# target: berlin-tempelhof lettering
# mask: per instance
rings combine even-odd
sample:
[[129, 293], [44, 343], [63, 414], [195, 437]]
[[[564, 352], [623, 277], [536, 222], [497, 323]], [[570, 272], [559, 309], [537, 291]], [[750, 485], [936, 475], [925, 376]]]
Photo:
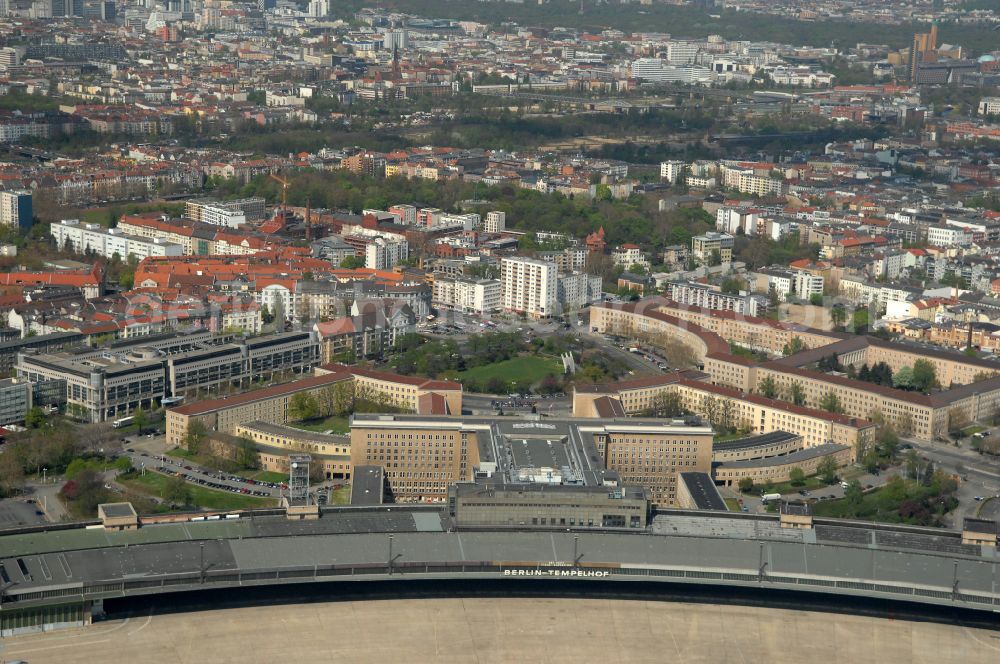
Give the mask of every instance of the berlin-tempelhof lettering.
[[503, 569], [503, 576], [532, 577], [606, 577], [610, 576], [610, 571], [602, 570], [559, 569]]

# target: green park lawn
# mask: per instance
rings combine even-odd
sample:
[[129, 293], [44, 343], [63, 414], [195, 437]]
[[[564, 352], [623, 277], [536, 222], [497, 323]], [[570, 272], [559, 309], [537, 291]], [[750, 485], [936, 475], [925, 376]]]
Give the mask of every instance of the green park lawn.
[[345, 505], [350, 503], [351, 489], [351, 485], [348, 484], [336, 489], [331, 492], [330, 501], [330, 505]]
[[495, 377], [503, 381], [508, 385], [514, 381], [534, 384], [540, 381], [548, 374], [561, 375], [563, 370], [562, 363], [557, 359], [549, 357], [533, 356], [520, 356], [492, 364], [474, 367], [458, 374], [460, 380], [470, 380], [480, 384]]
[[[208, 509], [219, 510], [228, 510], [267, 507], [277, 505], [277, 500], [270, 498], [264, 498], [210, 489], [189, 483], [191, 491], [191, 502], [196, 506]], [[150, 495], [162, 497], [163, 491], [170, 478], [164, 474], [148, 471], [131, 479], [119, 480], [124, 485], [136, 491]]]
[[289, 423], [289, 426], [296, 428], [310, 431], [323, 433], [332, 430], [334, 434], [350, 434], [350, 428], [348, 418], [344, 416], [333, 416], [319, 420], [302, 421]]
[[288, 482], [288, 474], [271, 471], [259, 471], [254, 473], [250, 474], [249, 478], [263, 482], [283, 483]]

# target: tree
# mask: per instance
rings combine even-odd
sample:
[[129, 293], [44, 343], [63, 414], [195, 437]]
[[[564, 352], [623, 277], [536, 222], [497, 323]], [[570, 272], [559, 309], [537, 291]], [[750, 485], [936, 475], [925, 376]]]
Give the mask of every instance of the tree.
[[936, 369], [933, 363], [925, 359], [919, 359], [914, 362], [912, 373], [913, 375], [914, 388], [922, 392], [925, 392], [940, 386], [936, 373]]
[[862, 454], [859, 455], [862, 466], [870, 473], [875, 472], [879, 466], [879, 459], [877, 447], [873, 445], [867, 445]]
[[683, 402], [680, 394], [674, 391], [663, 390], [658, 393], [652, 398], [650, 407], [648, 410], [648, 416], [666, 418], [682, 416], [686, 412], [683, 406]]
[[140, 406], [135, 409], [133, 413], [133, 420], [136, 426], [138, 435], [141, 435], [147, 422], [147, 417], [144, 409]]
[[559, 379], [553, 374], [548, 374], [541, 381], [538, 389], [540, 394], [553, 394], [562, 390], [562, 385]]
[[910, 436], [913, 432], [913, 419], [911, 413], [905, 413], [896, 419], [896, 423], [895, 428], [899, 435], [906, 436]]
[[823, 295], [819, 293], [815, 293], [810, 296], [810, 304], [816, 306], [823, 306]]
[[365, 262], [363, 258], [356, 256], [347, 256], [340, 262], [340, 267], [346, 269], [357, 269], [365, 266]]
[[773, 376], [767, 375], [765, 378], [761, 380], [758, 386], [758, 390], [762, 396], [773, 399], [777, 397], [778, 389]]
[[847, 319], [848, 315], [846, 308], [841, 305], [836, 305], [830, 309], [830, 318], [835, 328], [842, 328]]
[[864, 497], [862, 488], [860, 482], [857, 480], [852, 480], [845, 489], [845, 498], [848, 504], [852, 506], [857, 507], [862, 504]]
[[739, 490], [744, 493], [748, 493], [752, 491], [754, 487], [753, 479], [749, 477], [744, 477], [739, 480], [738, 485]]
[[901, 390], [917, 390], [917, 382], [913, 375], [913, 369], [909, 367], [904, 367], [895, 373], [897, 374], [892, 379], [892, 386]]
[[783, 355], [787, 356], [795, 354], [807, 349], [807, 347], [800, 337], [796, 336], [783, 346]]
[[30, 429], [39, 429], [48, 426], [48, 418], [44, 410], [39, 407], [33, 407], [27, 411], [25, 422], [25, 426]]
[[817, 364], [820, 371], [829, 372], [841, 371], [842, 368], [836, 353], [832, 353], [828, 356], [821, 357]]
[[21, 491], [24, 485], [24, 473], [22, 464], [13, 451], [8, 449], [4, 454], [0, 454], [0, 497], [10, 496]]
[[243, 469], [255, 469], [259, 467], [259, 457], [256, 445], [253, 440], [245, 436], [240, 436], [238, 446], [236, 452], [236, 461]]
[[953, 408], [948, 411], [947, 417], [948, 431], [952, 438], [959, 438], [963, 437], [963, 431], [969, 424], [969, 418], [964, 409], [960, 408]]
[[178, 505], [186, 505], [190, 504], [192, 495], [191, 488], [183, 478], [179, 476], [175, 476], [168, 479], [162, 490], [161, 496], [167, 503]]
[[917, 479], [919, 476], [921, 464], [922, 463], [920, 457], [914, 449], [910, 449], [905, 456], [905, 464], [907, 471], [907, 476], [911, 479]]
[[805, 484], [805, 478], [806, 476], [804, 470], [800, 467], [797, 466], [792, 468], [789, 472], [789, 478], [792, 485], [796, 486], [800, 486]]
[[307, 392], [298, 392], [292, 396], [289, 402], [289, 415], [294, 420], [301, 421], [314, 419], [319, 417], [319, 406], [315, 397]]
[[804, 389], [801, 384], [797, 382], [793, 382], [788, 389], [789, 400], [795, 405], [800, 406], [804, 405], [806, 397]]
[[837, 473], [838, 467], [837, 462], [831, 454], [823, 458], [819, 463], [817, 467], [817, 474], [822, 481], [826, 484], [833, 484], [837, 479]]
[[819, 403], [820, 408], [831, 413], [843, 413], [843, 408], [839, 398], [832, 390], [822, 396]]
[[715, 424], [718, 418], [719, 402], [714, 396], [705, 396], [702, 401], [702, 414], [709, 422]]
[[895, 457], [897, 453], [899, 444], [899, 436], [891, 425], [885, 424], [880, 429], [878, 437], [878, 454], [891, 462]]
[[502, 394], [506, 392], [506, 385], [503, 380], [503, 379], [498, 376], [491, 376], [486, 383], [486, 392], [493, 394]]
[[201, 451], [201, 447], [203, 442], [207, 436], [207, 426], [200, 420], [191, 420], [188, 425], [183, 438], [184, 447], [192, 454], [197, 454]]

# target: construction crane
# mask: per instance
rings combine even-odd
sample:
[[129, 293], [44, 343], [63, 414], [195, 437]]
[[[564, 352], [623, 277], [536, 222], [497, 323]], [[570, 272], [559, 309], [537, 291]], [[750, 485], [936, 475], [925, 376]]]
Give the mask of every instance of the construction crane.
[[287, 194], [291, 184], [288, 180], [272, 173], [268, 176], [282, 185], [281, 206], [283, 211], [287, 211]]

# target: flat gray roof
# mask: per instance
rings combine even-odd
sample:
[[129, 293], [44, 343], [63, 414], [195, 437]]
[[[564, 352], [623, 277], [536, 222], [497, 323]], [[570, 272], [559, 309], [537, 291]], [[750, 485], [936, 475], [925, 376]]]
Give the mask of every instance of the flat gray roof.
[[381, 505], [384, 501], [384, 471], [381, 466], [367, 465], [353, 467], [352, 476], [351, 505]]
[[678, 474], [695, 502], [697, 509], [708, 510], [727, 511], [728, 508], [709, 474], [701, 472], [683, 472]]
[[755, 468], [789, 464], [812, 459], [821, 456], [835, 453], [841, 450], [848, 449], [848, 446], [830, 443], [807, 448], [784, 455], [758, 459], [723, 461], [715, 464], [715, 468]]
[[[441, 527], [441, 511], [396, 507], [326, 510], [317, 521], [289, 521], [283, 516], [241, 518], [237, 523], [222, 521], [147, 526], [132, 532], [85, 531], [99, 548], [63, 549], [45, 552], [17, 547], [18, 540], [3, 537], [2, 573], [12, 582], [5, 601], [16, 601], [19, 594], [67, 587], [72, 594], [81, 582], [130, 582], [155, 584], [165, 575], [204, 572], [214, 575], [235, 571], [252, 574], [265, 570], [303, 569], [310, 578], [318, 567], [384, 565], [391, 545], [395, 564], [471, 562], [505, 566], [568, 565], [576, 554], [584, 565], [609, 563], [611, 567], [681, 568], [748, 575], [758, 584], [761, 555], [768, 564], [761, 580], [767, 585], [789, 577], [824, 578], [821, 585], [875, 583], [894, 589], [905, 586], [931, 588], [948, 602], [957, 579], [959, 592], [987, 597], [985, 611], [994, 608], [996, 551], [991, 547], [963, 545], [957, 532], [889, 526], [827, 520], [814, 530], [780, 529], [776, 516], [675, 510], [656, 515], [652, 534], [586, 531], [476, 530], [448, 532]], [[841, 538], [820, 527], [858, 534], [856, 538]]]
[[758, 447], [789, 442], [795, 439], [802, 439], [800, 435], [783, 431], [774, 431], [769, 433], [732, 440], [713, 443], [713, 450], [720, 450], [724, 451]]

